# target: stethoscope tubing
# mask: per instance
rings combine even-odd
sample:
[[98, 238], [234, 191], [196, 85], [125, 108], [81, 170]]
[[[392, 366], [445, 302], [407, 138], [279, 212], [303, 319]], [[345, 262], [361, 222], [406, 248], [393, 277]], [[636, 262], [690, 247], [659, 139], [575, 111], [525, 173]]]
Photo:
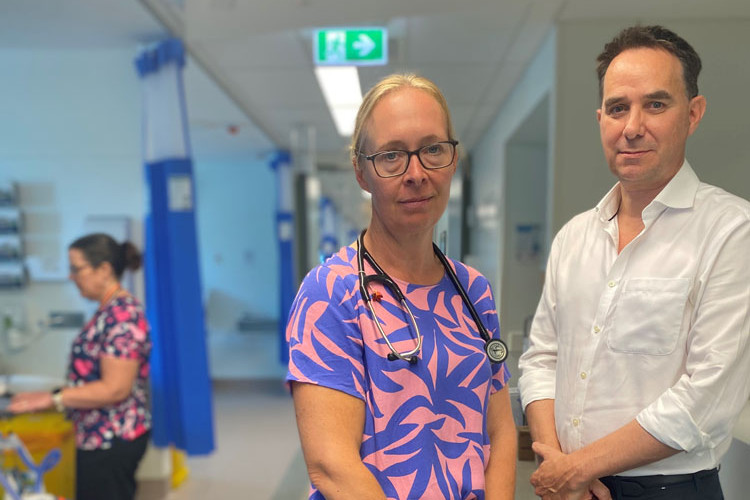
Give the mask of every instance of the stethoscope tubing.
[[[389, 360], [401, 359], [414, 364], [417, 359], [416, 354], [421, 350], [422, 342], [422, 337], [415, 318], [406, 301], [405, 297], [399, 287], [390, 277], [375, 261], [366, 249], [362, 240], [364, 232], [358, 237], [357, 261], [358, 259], [358, 269], [360, 292], [372, 315], [377, 329], [391, 351], [388, 355]], [[363, 258], [367, 259], [384, 285], [392, 291], [401, 304], [403, 308], [408, 314], [415, 329], [416, 337], [416, 345], [414, 349], [403, 353], [397, 351], [388, 338], [382, 327], [372, 304], [372, 300], [366, 288], [367, 276], [364, 270]]]
[[[402, 359], [414, 364], [417, 360], [417, 354], [422, 348], [422, 336], [415, 318], [400, 288], [376, 262], [364, 246], [363, 237], [366, 231], [362, 231], [357, 240], [357, 261], [360, 293], [372, 315], [377, 329], [391, 351], [388, 355], [388, 360]], [[408, 314], [415, 330], [416, 338], [416, 348], [403, 353], [398, 352], [389, 340], [382, 327], [373, 307], [371, 298], [366, 287], [368, 279], [373, 279], [365, 274], [364, 267], [365, 258], [375, 271], [379, 281], [394, 294]], [[454, 270], [441, 250], [433, 242], [433, 249], [466, 307], [475, 323], [478, 331], [485, 344], [485, 351], [492, 363], [501, 363], [507, 355], [507, 346], [499, 339], [492, 339], [481, 321], [479, 316], [459, 280]]]
[[465, 291], [464, 287], [461, 285], [455, 272], [445, 256], [436, 244], [433, 242], [433, 249], [435, 254], [441, 262], [445, 269], [457, 292], [461, 297], [464, 304], [466, 304], [470, 314], [476, 325], [480, 335], [485, 342], [489, 342], [491, 338], [487, 330], [481, 321], [476, 310]]
[[379, 332], [391, 351], [388, 355], [388, 360], [402, 359], [413, 364], [416, 363], [416, 354], [421, 350], [422, 342], [422, 338], [417, 325], [416, 320], [407, 304], [406, 304], [405, 300], [401, 300], [402, 305], [409, 315], [412, 322], [416, 330], [417, 337], [417, 344], [413, 350], [402, 353], [397, 351], [391, 343], [382, 328], [378, 319], [371, 301], [366, 301], [368, 307], [372, 314]]

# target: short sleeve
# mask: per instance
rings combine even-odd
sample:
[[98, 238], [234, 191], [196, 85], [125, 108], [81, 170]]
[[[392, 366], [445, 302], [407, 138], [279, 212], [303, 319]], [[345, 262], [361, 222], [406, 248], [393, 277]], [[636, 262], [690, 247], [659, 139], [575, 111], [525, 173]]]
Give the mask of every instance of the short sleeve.
[[365, 401], [364, 362], [363, 341], [359, 325], [357, 310], [360, 301], [356, 284], [356, 275], [352, 274], [348, 279], [332, 271], [329, 267], [319, 266], [311, 271], [304, 280], [292, 305], [286, 331], [290, 351], [289, 370], [286, 378], [288, 382], [294, 381], [315, 384], [342, 391]]
[[148, 329], [146, 325], [145, 318], [139, 309], [130, 304], [118, 304], [111, 307], [110, 311], [105, 320], [105, 334], [103, 338], [103, 355], [126, 359], [140, 360], [146, 353], [148, 342]]

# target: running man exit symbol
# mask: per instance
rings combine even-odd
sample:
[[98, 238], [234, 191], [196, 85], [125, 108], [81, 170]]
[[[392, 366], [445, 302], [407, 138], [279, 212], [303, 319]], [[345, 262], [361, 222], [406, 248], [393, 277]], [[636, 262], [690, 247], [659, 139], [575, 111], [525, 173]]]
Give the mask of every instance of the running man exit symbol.
[[387, 65], [387, 30], [383, 28], [334, 28], [317, 30], [315, 37], [314, 59], [316, 65]]

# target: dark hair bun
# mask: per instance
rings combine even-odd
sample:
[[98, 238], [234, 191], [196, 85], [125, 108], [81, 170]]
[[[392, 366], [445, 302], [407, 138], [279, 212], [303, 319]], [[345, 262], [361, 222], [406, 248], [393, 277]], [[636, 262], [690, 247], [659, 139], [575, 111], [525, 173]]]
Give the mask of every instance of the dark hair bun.
[[129, 241], [126, 241], [121, 244], [121, 251], [124, 258], [124, 268], [132, 271], [136, 271], [141, 267], [142, 263], [142, 256], [139, 250]]

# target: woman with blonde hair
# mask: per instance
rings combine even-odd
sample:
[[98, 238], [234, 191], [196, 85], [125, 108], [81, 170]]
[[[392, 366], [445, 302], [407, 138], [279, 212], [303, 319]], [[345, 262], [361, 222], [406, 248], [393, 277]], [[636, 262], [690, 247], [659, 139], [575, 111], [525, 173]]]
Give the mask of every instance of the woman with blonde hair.
[[393, 75], [382, 80], [367, 93], [358, 114], [351, 147], [353, 167], [360, 187], [371, 194], [372, 214], [368, 228], [352, 243], [306, 275], [294, 303], [286, 330], [291, 352], [287, 379], [291, 384], [302, 447], [312, 485], [310, 499], [514, 498], [516, 433], [511, 413], [504, 345], [499, 339], [499, 323], [489, 282], [476, 270], [444, 256], [433, 242], [433, 231], [448, 203], [450, 182], [457, 168], [457, 146], [445, 97], [431, 81], [415, 75]]

